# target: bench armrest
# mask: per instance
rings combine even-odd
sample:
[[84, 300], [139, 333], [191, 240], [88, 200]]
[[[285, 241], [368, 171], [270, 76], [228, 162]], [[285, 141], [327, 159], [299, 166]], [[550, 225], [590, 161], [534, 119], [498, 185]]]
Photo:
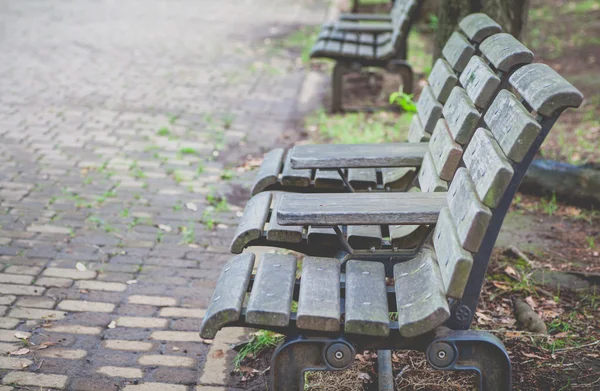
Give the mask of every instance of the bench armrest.
[[286, 193], [282, 195], [277, 213], [277, 220], [280, 225], [302, 225], [321, 226], [344, 225], [420, 225], [435, 224], [441, 209], [447, 205], [446, 194], [441, 192], [433, 193], [405, 193], [392, 192], [388, 193], [348, 193], [326, 194], [304, 194]]
[[358, 14], [341, 14], [338, 20], [345, 21], [363, 21], [384, 22], [392, 22], [392, 18], [390, 14], [367, 14], [362, 13]]
[[291, 164], [294, 169], [310, 169], [365, 168], [392, 167], [419, 167], [428, 148], [428, 142], [421, 143], [396, 143], [374, 144], [331, 145], [327, 144], [295, 146], [291, 152]]
[[341, 21], [334, 24], [333, 28], [339, 31], [346, 32], [365, 33], [378, 34], [392, 32], [393, 30], [393, 25], [388, 23], [364, 24], [352, 22], [345, 22]]

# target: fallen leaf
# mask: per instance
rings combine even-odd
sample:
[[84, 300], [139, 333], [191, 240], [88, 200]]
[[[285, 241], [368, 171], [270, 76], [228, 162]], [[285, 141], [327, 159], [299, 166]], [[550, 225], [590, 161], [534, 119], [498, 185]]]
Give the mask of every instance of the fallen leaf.
[[216, 359], [221, 358], [225, 355], [224, 354], [223, 350], [219, 349], [220, 350], [215, 350], [212, 355], [212, 358]]
[[364, 381], [371, 381], [371, 377], [366, 373], [363, 372], [358, 375], [358, 379]]
[[568, 332], [563, 332], [559, 333], [555, 335], [554, 334], [554, 338], [564, 338], [568, 336]]
[[21, 366], [23, 369], [28, 367], [32, 364], [29, 362], [23, 362], [22, 361]]
[[506, 266], [506, 268], [504, 270], [505, 273], [511, 277], [515, 278], [515, 279], [519, 280], [518, 274], [515, 269], [511, 266]]
[[209, 345], [213, 343], [213, 339], [204, 339], [201, 341], [205, 344]]
[[133, 284], [135, 284], [139, 281], [135, 280], [130, 280], [126, 281], [126, 284], [130, 285]]
[[530, 358], [544, 359], [544, 358], [540, 356], [535, 354], [532, 354], [524, 352], [522, 353], [525, 357]]
[[114, 320], [110, 322], [107, 327], [110, 329], [112, 329], [116, 328], [116, 320], [115, 322]]
[[194, 212], [198, 210], [197, 206], [193, 203], [191, 202], [189, 202], [185, 204], [186, 208], [192, 211], [194, 211]]
[[79, 271], [86, 271], [87, 269], [86, 265], [81, 262], [77, 262], [76, 265], [76, 269]]
[[506, 291], [508, 291], [512, 289], [507, 283], [496, 281], [492, 281], [492, 284], [497, 288]]
[[157, 227], [162, 230], [166, 232], [172, 232], [172, 227], [168, 225], [160, 224], [158, 224]]
[[526, 303], [533, 309], [534, 309], [538, 306], [537, 302], [532, 298], [534, 297], [529, 296], [525, 298]]
[[39, 345], [35, 347], [32, 347], [32, 350], [40, 350], [48, 348], [48, 347], [56, 345], [56, 343], [55, 342], [47, 341], [45, 342], [43, 342]]
[[178, 351], [181, 349], [175, 346], [171, 349], [174, 351]]
[[21, 339], [25, 340], [29, 339], [29, 337], [28, 335], [21, 332], [17, 332], [16, 331], [15, 336], [17, 339]]
[[22, 348], [15, 351], [9, 353], [9, 355], [14, 356], [26, 355], [26, 354], [30, 353], [30, 349], [26, 348]]
[[478, 318], [478, 321], [481, 323], [485, 322], [489, 322], [493, 321], [493, 318], [486, 315], [481, 312], [477, 311], [476, 314]]

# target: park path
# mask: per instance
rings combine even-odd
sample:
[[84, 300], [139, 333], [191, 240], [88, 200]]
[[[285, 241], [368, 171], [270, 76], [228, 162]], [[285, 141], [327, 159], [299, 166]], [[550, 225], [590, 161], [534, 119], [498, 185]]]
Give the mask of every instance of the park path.
[[[306, 74], [295, 55], [273, 43], [301, 26], [318, 24], [325, 18], [326, 2], [303, 0], [76, 0], [1, 0], [0, 7], [0, 262], [0, 391], [17, 389], [101, 391], [166, 391], [222, 390], [227, 380], [226, 366], [231, 354], [228, 343], [238, 340], [242, 331], [230, 328], [211, 344], [201, 341], [197, 332], [223, 263], [229, 258], [228, 245], [247, 193], [245, 177], [227, 167], [248, 153], [258, 156], [299, 119], [297, 98]], [[235, 201], [223, 201], [222, 195], [234, 194]]]

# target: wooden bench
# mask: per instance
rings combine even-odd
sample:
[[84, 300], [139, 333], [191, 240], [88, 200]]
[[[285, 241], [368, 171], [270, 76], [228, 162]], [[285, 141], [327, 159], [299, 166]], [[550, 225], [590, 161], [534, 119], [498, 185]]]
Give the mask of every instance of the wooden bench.
[[[253, 190], [255, 194], [271, 188], [271, 196], [255, 196], [245, 211], [239, 228], [232, 242], [231, 251], [239, 254], [246, 246], [267, 245], [286, 248], [310, 254], [323, 254], [326, 247], [332, 255], [342, 247], [333, 229], [313, 226], [299, 227], [286, 227], [278, 225], [275, 217], [281, 190], [343, 192], [345, 180], [356, 191], [363, 191], [369, 184], [371, 193], [390, 188], [390, 181], [403, 182], [401, 190], [414, 183], [410, 191], [445, 191], [458, 165], [459, 154], [469, 143], [472, 132], [483, 123], [494, 96], [507, 87], [509, 76], [518, 68], [531, 62], [534, 54], [509, 34], [496, 33], [500, 28], [484, 14], [473, 14], [461, 23], [461, 30], [469, 33], [466, 37], [457, 31], [444, 50], [446, 58], [437, 61], [417, 105], [418, 109], [409, 132], [409, 143], [358, 145], [307, 145], [295, 147], [283, 162], [284, 151], [279, 148], [268, 153], [260, 170]], [[432, 228], [418, 225], [384, 225], [364, 227], [356, 226], [342, 227], [354, 249], [361, 250], [417, 247]], [[449, 131], [458, 142], [450, 149], [445, 142], [450, 138]], [[466, 38], [473, 37], [483, 43], [475, 48]], [[414, 197], [415, 195], [399, 195], [393, 192], [392, 197]], [[464, 55], [453, 55], [449, 48], [453, 48]], [[447, 126], [438, 121], [445, 117]], [[462, 46], [457, 46], [456, 41], [462, 41]], [[303, 168], [292, 168], [292, 163]]]
[[[345, 73], [365, 67], [379, 67], [402, 76], [404, 92], [412, 93], [413, 77], [412, 68], [406, 62], [407, 40], [411, 25], [420, 8], [422, 0], [407, 0], [395, 3], [389, 16], [375, 15], [371, 16], [363, 15], [357, 16], [347, 15], [333, 24], [329, 23], [324, 25], [314, 46], [311, 51], [311, 58], [326, 58], [335, 60], [336, 64], [333, 71], [332, 84], [332, 112], [342, 111], [342, 78]], [[381, 22], [379, 23], [361, 23], [363, 22]]]

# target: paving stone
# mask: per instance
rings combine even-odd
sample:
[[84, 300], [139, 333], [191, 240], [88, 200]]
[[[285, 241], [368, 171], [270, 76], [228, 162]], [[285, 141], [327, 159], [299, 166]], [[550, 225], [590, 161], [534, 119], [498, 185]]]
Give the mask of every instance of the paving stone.
[[173, 318], [181, 317], [202, 318], [206, 315], [206, 310], [202, 309], [185, 308], [175, 307], [169, 307], [160, 309], [160, 316], [167, 317], [175, 317]]
[[16, 300], [16, 296], [12, 295], [3, 295], [1, 296], [0, 297], [0, 305], [11, 305]]
[[43, 233], [56, 234], [69, 234], [72, 230], [69, 228], [51, 225], [39, 225], [33, 224], [27, 228], [28, 233], [29, 232]]
[[6, 273], [17, 274], [36, 275], [39, 273], [42, 268], [41, 267], [29, 266], [17, 265], [13, 265], [11, 266], [10, 266], [3, 271]]
[[63, 278], [47, 277], [40, 277], [40, 278], [36, 280], [35, 285], [37, 285], [47, 287], [53, 287], [66, 288], [70, 287], [73, 283], [72, 279]]
[[202, 342], [202, 337], [201, 339], [198, 332], [169, 331], [163, 330], [161, 331], [154, 331], [151, 335], [151, 339], [155, 340], [168, 341], [195, 342]]
[[128, 298], [128, 302], [134, 304], [139, 304], [156, 306], [160, 307], [173, 306], [177, 304], [177, 300], [171, 297], [157, 296], [133, 295]]
[[142, 352], [151, 350], [153, 348], [153, 344], [151, 342], [139, 341], [115, 340], [106, 340], [104, 343], [104, 347], [108, 349], [118, 350], [133, 351], [138, 351]]
[[97, 369], [97, 372], [113, 377], [134, 378], [142, 378], [143, 376], [141, 369], [136, 368], [132, 368], [109, 366], [104, 366]]
[[31, 337], [31, 333], [23, 331], [11, 330], [0, 330], [0, 341], [7, 342], [18, 342], [20, 339], [15, 336], [16, 332], [27, 337]]
[[15, 307], [9, 312], [8, 316], [15, 318], [28, 319], [34, 319], [57, 320], [64, 319], [67, 314], [63, 311], [50, 310], [33, 308], [23, 308]]
[[7, 354], [11, 352], [16, 351], [22, 347], [24, 345], [20, 342], [16, 343], [12, 343], [0, 342], [0, 354], [6, 355]]
[[16, 284], [20, 284], [27, 285], [32, 283], [34, 277], [25, 275], [12, 274], [8, 274], [0, 273], [0, 283]]
[[21, 297], [16, 304], [17, 306], [26, 307], [40, 308], [49, 309], [53, 308], [57, 302], [53, 298], [47, 297]]
[[78, 325], [54, 325], [51, 327], [43, 329], [48, 332], [63, 333], [73, 334], [90, 335], [97, 335], [102, 332], [102, 328], [98, 327], [94, 327]]
[[26, 358], [6, 357], [0, 357], [0, 369], [22, 370], [30, 366], [34, 362]]
[[42, 275], [45, 276], [52, 277], [67, 278], [77, 280], [95, 279], [97, 272], [90, 270], [81, 271], [74, 269], [62, 268], [50, 267], [45, 269]]
[[12, 329], [16, 327], [20, 322], [20, 321], [21, 320], [12, 318], [6, 317], [0, 317], [0, 329]]
[[146, 383], [134, 385], [130, 384], [131, 385], [126, 385], [123, 389], [123, 391], [187, 391], [187, 387], [183, 385], [171, 384], [151, 382], [146, 382]]
[[237, 343], [245, 334], [243, 329], [239, 328], [225, 328], [218, 333], [210, 348], [206, 362], [199, 380], [200, 384], [213, 384], [226, 385], [228, 381], [228, 360], [234, 356], [234, 352], [230, 349], [230, 344]]
[[180, 356], [158, 355], [142, 355], [138, 360], [139, 365], [152, 366], [157, 366], [180, 367], [192, 367], [197, 363], [194, 359], [187, 357]]
[[142, 317], [126, 317], [125, 316], [117, 318], [116, 322], [117, 326], [124, 327], [152, 328], [166, 328], [168, 323], [167, 319], [154, 318]]
[[0, 284], [0, 294], [27, 295], [31, 296], [36, 295], [41, 295], [45, 292], [45, 288], [41, 287], [37, 287], [24, 285]]
[[58, 304], [58, 308], [67, 311], [104, 312], [108, 313], [114, 311], [115, 305], [111, 303], [99, 302], [86, 301], [78, 300], [63, 300]]
[[67, 349], [52, 347], [36, 351], [36, 356], [44, 357], [49, 358], [59, 358], [71, 360], [79, 360], [87, 356], [87, 351], [80, 349]]
[[76, 283], [76, 284], [79, 289], [90, 290], [96, 290], [118, 292], [123, 292], [127, 289], [127, 285], [122, 283], [110, 282], [106, 282], [90, 280], [83, 280]]
[[2, 380], [3, 384], [23, 386], [31, 386], [43, 388], [53, 388], [60, 389], [64, 388], [68, 380], [67, 376], [51, 374], [42, 374], [27, 372], [8, 372]]

